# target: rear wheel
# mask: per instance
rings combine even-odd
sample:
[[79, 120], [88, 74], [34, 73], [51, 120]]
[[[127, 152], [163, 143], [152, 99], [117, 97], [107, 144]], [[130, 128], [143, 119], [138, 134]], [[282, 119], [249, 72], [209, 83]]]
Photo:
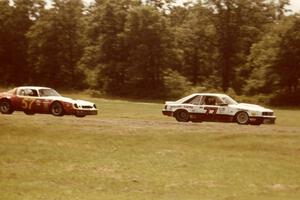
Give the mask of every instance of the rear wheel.
[[52, 115], [57, 116], [63, 116], [64, 112], [62, 104], [56, 101], [57, 102], [53, 102], [50, 108], [50, 111]]
[[178, 122], [188, 122], [189, 120], [189, 113], [185, 110], [179, 110], [175, 112], [175, 117]]
[[12, 114], [14, 110], [13, 109], [11, 102], [8, 100], [1, 100], [0, 103], [0, 112], [3, 114]]
[[248, 124], [249, 120], [249, 117], [247, 113], [245, 112], [241, 112], [237, 113], [236, 117], [236, 121], [238, 124], [242, 124], [244, 125]]

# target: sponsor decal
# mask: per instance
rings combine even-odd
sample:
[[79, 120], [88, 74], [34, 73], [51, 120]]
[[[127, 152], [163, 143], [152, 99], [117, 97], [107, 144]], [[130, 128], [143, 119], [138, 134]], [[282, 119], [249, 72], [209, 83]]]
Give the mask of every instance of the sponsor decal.
[[218, 109], [218, 107], [207, 107], [203, 109], [206, 110], [206, 113], [204, 114], [209, 115], [215, 115], [217, 113]]
[[180, 105], [178, 106], [170, 106], [170, 109], [183, 108], [189, 109], [193, 109], [193, 106], [183, 105], [185, 106]]
[[27, 109], [31, 110], [32, 108], [32, 106], [35, 101], [35, 99], [27, 99], [25, 97], [22, 101], [22, 107], [23, 109]]
[[224, 113], [226, 109], [227, 108], [221, 107], [220, 110], [220, 112]]
[[41, 106], [41, 100], [36, 100], [36, 104], [37, 106]]
[[258, 114], [255, 112], [251, 112], [252, 117], [253, 116], [256, 116]]

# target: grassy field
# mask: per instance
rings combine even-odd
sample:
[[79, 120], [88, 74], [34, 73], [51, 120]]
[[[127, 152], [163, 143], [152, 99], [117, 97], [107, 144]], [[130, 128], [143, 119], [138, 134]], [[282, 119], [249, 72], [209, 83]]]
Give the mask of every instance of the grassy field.
[[110, 100], [71, 95], [96, 102], [100, 110], [99, 115], [83, 118], [77, 118], [72, 116], [56, 117], [49, 115], [40, 115], [28, 116], [17, 111], [12, 115], [0, 115], [0, 200], [97, 200], [101, 199], [128, 200], [136, 199], [141, 200], [155, 199], [164, 200], [248, 200], [252, 199], [269, 200], [300, 200], [300, 111], [294, 110], [275, 110], [278, 118], [276, 125], [249, 126], [220, 123], [178, 123], [172, 118], [162, 116], [161, 112], [162, 104], [132, 102], [123, 100]]

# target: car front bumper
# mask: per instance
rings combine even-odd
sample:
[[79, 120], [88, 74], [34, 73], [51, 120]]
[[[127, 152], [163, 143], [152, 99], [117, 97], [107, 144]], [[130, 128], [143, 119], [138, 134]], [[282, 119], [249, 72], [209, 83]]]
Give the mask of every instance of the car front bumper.
[[83, 109], [76, 109], [74, 112], [75, 115], [97, 115], [98, 114], [98, 110], [96, 109], [91, 110]]
[[251, 122], [253, 123], [258, 122], [264, 124], [275, 124], [276, 118], [276, 116], [265, 116], [261, 117], [250, 117], [250, 124]]

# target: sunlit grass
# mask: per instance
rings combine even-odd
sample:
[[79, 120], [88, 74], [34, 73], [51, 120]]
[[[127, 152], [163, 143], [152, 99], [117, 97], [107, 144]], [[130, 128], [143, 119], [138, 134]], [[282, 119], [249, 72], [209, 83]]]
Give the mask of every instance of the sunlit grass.
[[80, 119], [72, 116], [56, 117], [49, 115], [39, 115], [29, 116], [17, 112], [10, 116], [0, 115], [0, 199], [11, 200], [20, 199], [62, 199], [66, 200], [81, 199], [171, 199], [235, 199], [239, 200], [262, 199], [280, 199], [298, 200], [300, 196], [300, 123], [300, 112], [296, 110], [275, 110], [278, 118], [276, 125], [248, 126], [241, 126], [236, 124], [210, 123], [195, 124], [191, 123], [178, 123], [173, 119], [161, 115], [162, 104], [152, 103], [143, 103], [120, 100], [112, 100], [93, 98], [83, 95], [69, 94], [73, 97], [86, 99], [97, 103], [99, 110], [99, 115]]

